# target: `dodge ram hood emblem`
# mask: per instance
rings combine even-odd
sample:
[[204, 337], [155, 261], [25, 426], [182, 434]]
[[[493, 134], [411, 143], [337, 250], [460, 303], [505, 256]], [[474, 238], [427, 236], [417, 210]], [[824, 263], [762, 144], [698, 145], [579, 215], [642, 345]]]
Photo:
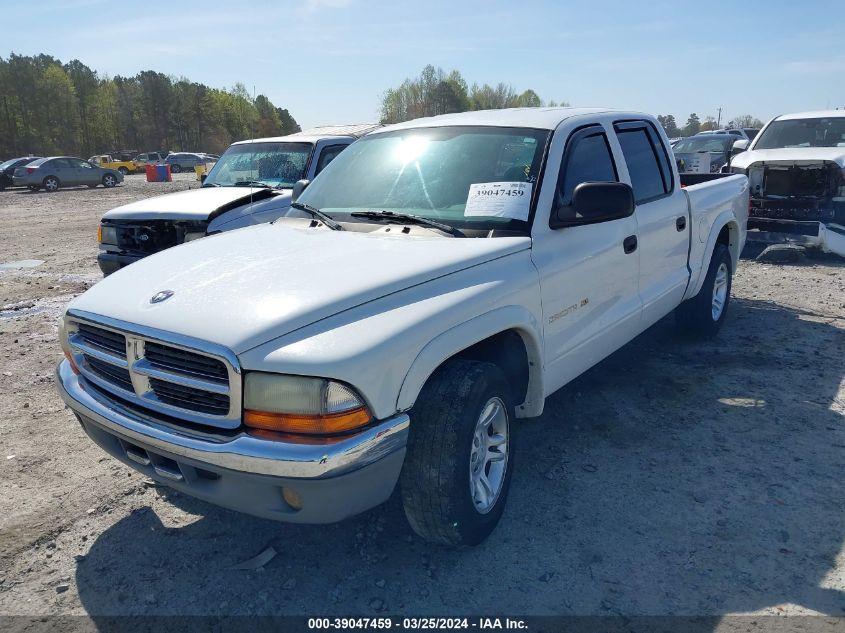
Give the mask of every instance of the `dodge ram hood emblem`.
[[153, 304], [160, 303], [170, 298], [175, 292], [171, 290], [164, 290], [157, 293], [150, 298], [150, 303]]

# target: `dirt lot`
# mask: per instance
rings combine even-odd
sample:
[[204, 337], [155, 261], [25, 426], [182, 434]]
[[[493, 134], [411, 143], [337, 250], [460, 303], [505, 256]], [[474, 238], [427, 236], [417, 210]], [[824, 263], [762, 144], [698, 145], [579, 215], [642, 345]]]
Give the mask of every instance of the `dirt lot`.
[[[116, 190], [71, 190], [54, 193], [0, 192], [0, 265], [17, 260], [44, 260], [41, 265], [0, 272], [0, 614], [377, 614], [652, 614], [804, 613], [845, 614], [845, 500], [842, 485], [845, 462], [845, 264], [817, 259], [798, 266], [767, 265], [745, 260], [737, 271], [728, 322], [716, 342], [693, 344], [677, 338], [667, 319], [550, 399], [543, 416], [520, 424], [518, 462], [508, 508], [499, 529], [479, 548], [454, 551], [422, 544], [406, 526], [398, 500], [342, 524], [316, 527], [278, 524], [219, 509], [159, 488], [94, 447], [54, 391], [53, 368], [60, 357], [55, 324], [64, 303], [97, 281], [95, 230], [101, 212], [133, 199], [197, 185], [188, 175], [171, 184], [151, 184], [131, 176]], [[251, 572], [228, 569], [269, 546], [279, 554], [264, 567]]]

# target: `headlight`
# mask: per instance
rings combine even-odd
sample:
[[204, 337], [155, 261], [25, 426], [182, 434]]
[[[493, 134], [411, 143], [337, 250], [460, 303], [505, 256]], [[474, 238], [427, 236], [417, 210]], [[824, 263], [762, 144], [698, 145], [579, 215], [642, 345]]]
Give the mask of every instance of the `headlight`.
[[118, 241], [117, 236], [117, 228], [114, 226], [100, 224], [98, 230], [98, 242], [103, 243], [117, 245]]
[[206, 236], [206, 233], [202, 232], [195, 232], [191, 233], [186, 233], [185, 235], [184, 242], [186, 243]]
[[351, 388], [341, 383], [325, 379], [255, 372], [248, 372], [244, 379], [244, 424], [253, 429], [298, 434], [323, 435], [347, 432], [364, 426], [371, 421], [372, 417], [361, 397]]
[[68, 329], [65, 315], [59, 318], [59, 341], [65, 356], [69, 362], [72, 369], [76, 374], [79, 374], [79, 370], [74, 359], [72, 351], [68, 340], [70, 333]]

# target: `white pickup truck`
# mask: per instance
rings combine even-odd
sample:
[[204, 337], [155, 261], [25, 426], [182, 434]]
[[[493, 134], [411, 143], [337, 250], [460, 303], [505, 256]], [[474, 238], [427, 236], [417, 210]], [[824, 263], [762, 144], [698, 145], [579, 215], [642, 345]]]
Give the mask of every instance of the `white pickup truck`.
[[341, 154], [292, 204], [296, 211], [274, 222], [210, 237], [162, 252], [108, 277], [69, 304], [59, 334], [66, 357], [57, 368], [59, 391], [92, 440], [116, 458], [159, 481], [210, 502], [263, 517], [292, 522], [333, 522], [385, 502], [398, 483], [409, 523], [422, 536], [438, 543], [475, 544], [492, 532], [504, 508], [514, 464], [512, 435], [519, 432], [514, 419], [541, 415], [546, 397], [674, 310], [680, 327], [691, 334], [713, 336], [725, 320], [733, 273], [746, 236], [748, 180], [738, 174], [683, 188], [660, 126], [651, 115], [597, 109], [531, 108], [446, 115], [395, 125], [367, 135]]
[[730, 170], [749, 177], [750, 198], [749, 240], [766, 243], [790, 243], [805, 247], [813, 247], [845, 257], [845, 110], [831, 110], [780, 115], [771, 120], [754, 139], [748, 151], [741, 153], [732, 160]]
[[145, 199], [112, 209], [103, 216], [98, 232], [99, 248], [98, 263], [105, 276], [142, 258], [170, 247], [220, 232], [273, 220], [288, 210], [293, 184], [301, 179], [311, 180], [342, 151], [362, 135], [381, 126], [375, 124], [321, 126], [283, 137], [265, 138], [236, 142], [227, 149], [204, 179], [202, 187]]

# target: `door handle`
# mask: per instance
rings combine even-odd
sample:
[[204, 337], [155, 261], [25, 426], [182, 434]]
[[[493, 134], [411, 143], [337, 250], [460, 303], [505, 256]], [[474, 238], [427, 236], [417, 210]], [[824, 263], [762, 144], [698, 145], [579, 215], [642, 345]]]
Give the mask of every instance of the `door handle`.
[[686, 216], [681, 216], [677, 218], [676, 223], [676, 228], [679, 232], [684, 230], [686, 226]]
[[637, 235], [632, 235], [624, 238], [623, 244], [624, 252], [627, 254], [633, 253], [637, 248]]

